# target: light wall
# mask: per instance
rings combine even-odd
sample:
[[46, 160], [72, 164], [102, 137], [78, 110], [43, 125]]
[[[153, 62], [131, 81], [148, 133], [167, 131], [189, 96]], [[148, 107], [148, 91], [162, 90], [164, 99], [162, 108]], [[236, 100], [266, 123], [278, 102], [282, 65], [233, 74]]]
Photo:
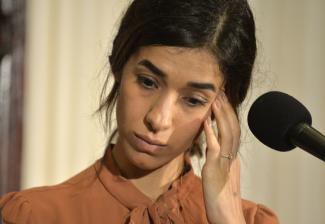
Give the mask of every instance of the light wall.
[[[252, 5], [255, 12], [257, 27], [257, 34], [259, 41], [259, 55], [251, 99], [259, 95], [265, 90], [279, 90], [292, 95], [305, 104], [312, 114], [314, 127], [325, 134], [325, 90], [323, 86], [325, 82], [325, 66], [324, 62], [325, 54], [325, 15], [325, 2], [320, 0], [302, 1], [289, 0], [279, 1], [255, 0]], [[295, 224], [314, 223], [320, 224], [325, 222], [325, 195], [323, 191], [325, 187], [325, 163], [298, 149], [287, 153], [273, 152], [249, 136], [248, 136], [243, 146], [243, 163], [247, 165], [243, 177], [244, 181], [243, 192], [248, 197], [260, 201], [264, 201], [277, 211], [283, 223]]]
[[[106, 60], [121, 12], [126, 4], [127, 0], [27, 0], [26, 81], [24, 125], [23, 188], [59, 183], [88, 166], [101, 156], [105, 142], [105, 137], [97, 117], [92, 114], [96, 110], [104, 74], [108, 71]], [[259, 43], [259, 53], [252, 90], [243, 106], [242, 121], [243, 125], [242, 156], [242, 193], [245, 197], [267, 205], [274, 210], [285, 224], [325, 223], [325, 165], [319, 160], [299, 150], [286, 153], [275, 152], [258, 143], [248, 130], [246, 123], [247, 110], [254, 99], [265, 91], [278, 90], [289, 93], [304, 103], [313, 115], [313, 126], [325, 134], [325, 86], [325, 13], [325, 2], [321, 0], [298, 1], [294, 0], [252, 1], [252, 7], [255, 13]]]

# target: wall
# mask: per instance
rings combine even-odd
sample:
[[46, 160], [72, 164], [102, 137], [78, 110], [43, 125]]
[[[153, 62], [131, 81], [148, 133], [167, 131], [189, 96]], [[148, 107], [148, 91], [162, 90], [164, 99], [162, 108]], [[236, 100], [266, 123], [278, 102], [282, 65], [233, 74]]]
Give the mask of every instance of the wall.
[[[25, 112], [23, 179], [22, 183], [24, 188], [61, 182], [89, 165], [101, 155], [105, 142], [105, 137], [97, 118], [93, 113], [96, 109], [103, 76], [108, 70], [106, 63], [106, 56], [109, 51], [111, 39], [115, 32], [118, 18], [127, 1], [115, 0], [71, 0], [43, 1], [29, 0], [27, 7], [27, 65], [26, 69]], [[325, 197], [323, 191], [325, 187], [325, 164], [300, 150], [284, 153], [276, 152], [268, 149], [254, 139], [245, 124], [247, 110], [254, 99], [265, 91], [278, 90], [289, 93], [304, 103], [312, 113], [314, 126], [325, 134], [325, 90], [323, 86], [325, 79], [324, 73], [325, 69], [325, 32], [324, 28], [325, 16], [325, 2], [320, 0], [301, 1], [287, 0], [252, 1], [252, 7], [256, 15], [257, 31], [259, 42], [259, 53], [252, 90], [242, 109], [243, 136], [241, 153], [242, 157], [242, 191], [244, 196], [270, 206], [279, 216], [282, 223], [296, 224], [311, 223], [325, 223]]]

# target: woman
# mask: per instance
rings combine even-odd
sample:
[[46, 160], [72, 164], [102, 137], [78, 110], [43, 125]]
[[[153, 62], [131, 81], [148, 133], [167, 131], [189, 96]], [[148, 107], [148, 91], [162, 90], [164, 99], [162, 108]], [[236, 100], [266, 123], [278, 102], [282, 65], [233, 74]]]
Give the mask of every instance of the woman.
[[[253, 16], [246, 0], [134, 0], [130, 5], [121, 22], [109, 60], [114, 80], [113, 87], [106, 97], [106, 84], [103, 90], [102, 102], [98, 111], [106, 114], [106, 124], [110, 123], [113, 109], [116, 107], [117, 128], [111, 136], [104, 156], [92, 166], [64, 183], [54, 186], [37, 188], [8, 194], [1, 199], [2, 215], [5, 223], [201, 223], [278, 223], [276, 216], [266, 207], [241, 199], [239, 184], [239, 161], [236, 155], [239, 147], [240, 129], [237, 117], [237, 108], [244, 99], [249, 86], [256, 53], [255, 27]], [[206, 153], [206, 160], [201, 173], [202, 179], [195, 176], [191, 167], [190, 156], [194, 154], [202, 155]], [[206, 138], [206, 147], [202, 148], [198, 142], [199, 136], [203, 133]], [[212, 123], [216, 123], [218, 133], [214, 132]], [[115, 136], [116, 142], [111, 144]]]

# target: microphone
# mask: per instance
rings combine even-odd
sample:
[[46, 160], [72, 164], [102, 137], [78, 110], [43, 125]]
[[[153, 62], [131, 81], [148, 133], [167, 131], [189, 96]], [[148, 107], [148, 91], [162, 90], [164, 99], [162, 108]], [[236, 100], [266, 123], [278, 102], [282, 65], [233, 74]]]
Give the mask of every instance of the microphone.
[[279, 151], [288, 151], [293, 149], [297, 146], [325, 162], [325, 136], [311, 126], [312, 122], [312, 118], [310, 113], [303, 104], [288, 94], [276, 91], [272, 91], [264, 94], [257, 99], [252, 105], [248, 114], [248, 126], [257, 139], [267, 146]]

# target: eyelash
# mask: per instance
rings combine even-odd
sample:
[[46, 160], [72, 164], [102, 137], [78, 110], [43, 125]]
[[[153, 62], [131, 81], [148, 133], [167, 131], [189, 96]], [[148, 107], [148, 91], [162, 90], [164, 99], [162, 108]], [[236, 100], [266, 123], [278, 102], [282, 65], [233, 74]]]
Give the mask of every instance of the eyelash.
[[[151, 90], [155, 88], [158, 88], [158, 85], [156, 81], [150, 78], [140, 75], [137, 76], [137, 81], [139, 84], [140, 85], [147, 90]], [[189, 107], [204, 106], [205, 106], [207, 102], [206, 100], [202, 100], [195, 97], [183, 97], [183, 98], [186, 102], [186, 103]]]

